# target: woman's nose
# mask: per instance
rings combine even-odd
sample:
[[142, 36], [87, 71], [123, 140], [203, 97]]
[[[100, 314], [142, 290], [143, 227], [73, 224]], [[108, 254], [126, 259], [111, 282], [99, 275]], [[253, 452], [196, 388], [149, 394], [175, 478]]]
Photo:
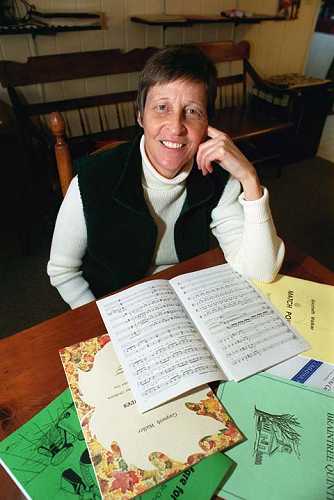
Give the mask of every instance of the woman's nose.
[[184, 122], [184, 118], [182, 113], [174, 112], [176, 113], [171, 113], [168, 119], [168, 127], [170, 131], [171, 132], [175, 135], [181, 135], [185, 133], [186, 129]]

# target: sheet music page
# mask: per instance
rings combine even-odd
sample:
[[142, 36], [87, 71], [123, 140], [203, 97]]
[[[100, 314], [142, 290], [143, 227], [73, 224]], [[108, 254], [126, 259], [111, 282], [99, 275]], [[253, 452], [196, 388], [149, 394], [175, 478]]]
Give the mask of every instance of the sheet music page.
[[222, 368], [229, 379], [240, 380], [274, 365], [308, 349], [309, 345], [255, 288], [251, 283], [236, 272], [227, 263], [207, 269], [186, 274], [173, 278], [170, 282], [192, 318], [218, 363]]
[[173, 289], [167, 280], [153, 280], [130, 288], [124, 291], [97, 301], [98, 307], [136, 400], [139, 409], [143, 412], [153, 408], [195, 387], [211, 381], [227, 379], [217, 365], [201, 336], [188, 316]]

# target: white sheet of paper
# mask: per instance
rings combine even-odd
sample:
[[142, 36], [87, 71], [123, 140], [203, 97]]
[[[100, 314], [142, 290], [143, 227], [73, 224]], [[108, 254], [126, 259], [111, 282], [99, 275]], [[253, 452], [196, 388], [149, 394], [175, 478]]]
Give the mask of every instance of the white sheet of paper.
[[119, 359], [124, 369], [125, 374], [135, 396], [139, 409], [144, 412], [193, 388], [212, 381], [225, 379], [223, 372], [219, 369], [199, 333], [192, 323], [167, 280], [154, 280], [135, 286], [124, 291], [101, 300], [97, 304]]
[[310, 358], [303, 356], [296, 356], [266, 371], [270, 374], [291, 380], [320, 389], [334, 392], [334, 365], [332, 364]]
[[171, 285], [175, 288], [179, 297], [189, 312], [194, 322], [220, 366], [222, 366], [229, 379], [240, 380], [274, 365], [306, 350], [310, 346], [274, 308], [270, 302], [257, 291], [251, 283], [236, 272], [227, 264], [218, 266], [182, 275], [170, 280]]

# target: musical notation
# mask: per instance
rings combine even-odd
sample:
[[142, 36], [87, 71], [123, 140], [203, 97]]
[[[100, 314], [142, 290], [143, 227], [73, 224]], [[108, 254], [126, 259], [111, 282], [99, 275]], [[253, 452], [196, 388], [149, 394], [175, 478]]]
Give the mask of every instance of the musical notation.
[[142, 398], [146, 398], [164, 390], [170, 389], [186, 379], [195, 375], [203, 375], [211, 372], [215, 374], [219, 371], [216, 362], [208, 350], [201, 336], [190, 319], [175, 293], [167, 281], [158, 280], [144, 284], [139, 288], [135, 287], [109, 298], [104, 310], [112, 331], [113, 339], [117, 342], [122, 358], [127, 360], [128, 374], [135, 382], [137, 390]]
[[278, 346], [288, 346], [300, 341], [285, 320], [279, 316], [270, 303], [266, 301], [250, 283], [244, 279], [229, 266], [220, 266], [200, 273], [191, 273], [172, 279], [171, 283], [183, 304], [189, 312], [197, 327], [201, 332], [203, 337], [220, 364], [234, 367], [252, 364], [256, 365], [265, 353], [273, 356]]
[[308, 345], [273, 308], [247, 280], [243, 278], [227, 264], [177, 277], [169, 281], [155, 280], [140, 284], [98, 302], [99, 308], [138, 404], [143, 411], [147, 410], [201, 384], [228, 378], [239, 380], [273, 365], [307, 349]]

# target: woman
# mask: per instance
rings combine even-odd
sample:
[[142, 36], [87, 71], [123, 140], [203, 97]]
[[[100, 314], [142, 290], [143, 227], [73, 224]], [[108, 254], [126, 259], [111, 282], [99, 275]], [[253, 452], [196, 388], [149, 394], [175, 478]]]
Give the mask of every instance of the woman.
[[209, 125], [214, 109], [217, 85], [215, 65], [197, 48], [185, 46], [163, 49], [149, 59], [141, 75], [138, 92], [138, 121], [145, 132], [132, 143], [123, 144], [112, 150], [82, 160], [77, 167], [78, 175], [73, 179], [59, 212], [54, 232], [48, 269], [51, 282], [72, 309], [168, 266], [208, 250], [215, 236], [229, 263], [238, 271], [248, 277], [270, 282], [279, 270], [284, 254], [284, 245], [276, 233], [270, 212], [267, 189], [261, 187], [256, 171], [227, 135]]

